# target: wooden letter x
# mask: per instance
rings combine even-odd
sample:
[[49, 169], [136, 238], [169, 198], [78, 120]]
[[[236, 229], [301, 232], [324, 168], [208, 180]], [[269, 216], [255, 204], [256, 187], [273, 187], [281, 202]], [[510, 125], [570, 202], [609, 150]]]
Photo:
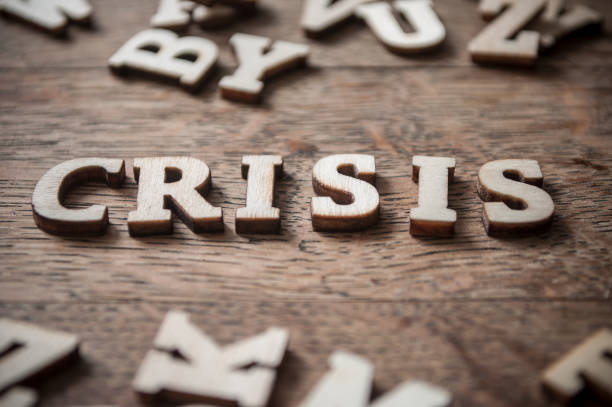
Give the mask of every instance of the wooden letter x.
[[[213, 340], [191, 324], [187, 314], [173, 311], [168, 313], [154, 341], [155, 350], [149, 351], [138, 371], [133, 384], [135, 391], [146, 397], [163, 395], [167, 398], [177, 398], [183, 401], [194, 401], [219, 405], [236, 405], [240, 407], [262, 407], [267, 405], [275, 379], [276, 370], [282, 361], [288, 344], [289, 334], [287, 330], [273, 327], [261, 334], [220, 348]], [[180, 358], [172, 355], [179, 354]]]
[[208, 166], [202, 161], [188, 157], [156, 157], [154, 158], [134, 159], [134, 175], [139, 184], [137, 203], [137, 210], [128, 213], [128, 228], [131, 235], [136, 236], [172, 233], [171, 208], [194, 232], [215, 231], [223, 231], [223, 224], [222, 209], [209, 204], [202, 195], [208, 192], [211, 182], [211, 173]]
[[401, 407], [448, 407], [451, 402], [451, 395], [445, 390], [427, 383], [415, 381], [405, 382], [387, 394], [382, 396], [373, 403], [369, 404], [374, 369], [372, 364], [367, 360], [355, 355], [344, 352], [335, 352], [329, 359], [331, 370], [327, 372], [299, 407], [320, 407], [324, 406], [345, 407]]

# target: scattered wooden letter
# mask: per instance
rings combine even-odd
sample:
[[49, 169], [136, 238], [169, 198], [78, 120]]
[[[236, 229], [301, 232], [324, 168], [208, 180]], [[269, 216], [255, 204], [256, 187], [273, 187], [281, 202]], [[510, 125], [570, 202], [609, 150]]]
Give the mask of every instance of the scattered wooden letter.
[[[507, 7], [514, 4], [515, 0], [480, 0], [478, 10], [482, 18], [486, 21], [490, 21], [496, 17]], [[546, 6], [541, 18], [550, 21], [556, 20], [557, 17], [565, 7], [565, 0], [546, 0]]]
[[151, 19], [151, 26], [157, 28], [163, 28], [177, 30], [182, 30], [187, 28], [189, 24], [193, 21], [205, 28], [215, 27], [230, 21], [238, 14], [235, 8], [222, 4], [215, 4], [209, 5], [197, 4], [192, 1], [186, 0], [160, 0], [157, 12]]
[[309, 46], [282, 41], [273, 42], [268, 38], [238, 33], [236, 33], [229, 39], [239, 62], [239, 66], [232, 75], [223, 77], [219, 84], [222, 97], [245, 102], [257, 102], [264, 87], [263, 80], [270, 75], [278, 73], [292, 67], [305, 63], [309, 52]]
[[36, 393], [28, 389], [15, 387], [25, 381], [40, 376], [60, 367], [64, 363], [78, 356], [79, 346], [79, 339], [75, 335], [49, 330], [33, 325], [6, 319], [0, 319], [0, 392], [14, 388], [2, 397], [2, 403], [17, 402], [22, 404], [5, 404], [11, 406], [29, 406], [36, 397]]
[[452, 400], [452, 395], [446, 390], [437, 386], [432, 385], [426, 382], [418, 381], [409, 381], [403, 383], [393, 390], [375, 401], [370, 407], [404, 407], [408, 406], [413, 407], [450, 407]]
[[15, 386], [0, 396], [0, 407], [31, 407], [35, 406], [38, 400], [38, 397], [35, 391], [27, 387]]
[[151, 18], [150, 23], [152, 27], [166, 29], [184, 29], [191, 23], [191, 14], [192, 10], [195, 5], [194, 2], [182, 0], [160, 0], [158, 8], [156, 12]]
[[413, 156], [413, 180], [419, 184], [418, 207], [410, 210], [410, 234], [415, 235], [444, 236], [454, 235], [454, 228], [457, 218], [456, 211], [448, 208], [448, 185], [454, 178], [455, 158], [419, 156]]
[[378, 39], [391, 51], [400, 54], [415, 53], [430, 50], [441, 44], [446, 36], [445, 28], [432, 7], [431, 0], [395, 0], [393, 5], [410, 23], [415, 31], [411, 33], [405, 32], [393, 14], [391, 6], [385, 2], [378, 2], [360, 5], [355, 12], [359, 17], [364, 19]]
[[236, 8], [220, 3], [208, 5], [199, 5], [195, 6], [192, 12], [192, 17], [193, 21], [203, 28], [216, 28], [227, 24], [235, 19], [239, 13]]
[[173, 31], [161, 29], [148, 29], [137, 34], [130, 39], [109, 59], [109, 65], [114, 72], [120, 73], [127, 69], [147, 73], [178, 80], [180, 84], [189, 89], [197, 89], [217, 60], [218, 56], [218, 49], [215, 43], [205, 38], [190, 36], [179, 38]]
[[248, 155], [242, 157], [242, 175], [243, 179], [247, 179], [247, 192], [246, 207], [238, 208], [236, 212], [235, 225], [237, 233], [278, 233], [280, 228], [280, 210], [273, 207], [274, 191], [274, 181], [282, 176], [283, 168], [283, 160], [281, 156], [277, 155]]
[[[536, 30], [540, 32], [540, 47], [547, 49], [552, 47], [562, 38], [576, 31], [589, 27], [600, 30], [603, 23], [603, 18], [601, 14], [583, 5], [577, 5], [568, 10], [565, 10], [565, 0], [546, 0], [546, 7], [535, 27]], [[514, 4], [515, 0], [481, 0], [479, 7], [479, 11], [482, 17], [487, 21], [492, 19], [502, 12], [504, 7]]]
[[[468, 45], [468, 50], [474, 62], [485, 63], [500, 63], [520, 65], [533, 65], [537, 59], [540, 37], [539, 33], [532, 31], [520, 31], [523, 27], [537, 16], [546, 5], [546, 0], [514, 0], [509, 8], [500, 16], [486, 26]], [[501, 11], [507, 4], [507, 0], [489, 0], [487, 7], [491, 14], [496, 10]], [[510, 39], [515, 35], [516, 39]]]
[[114, 188], [118, 187], [123, 183], [125, 176], [125, 168], [124, 161], [119, 159], [93, 158], [82, 158], [66, 161], [52, 168], [43, 175], [37, 183], [32, 196], [32, 206], [34, 219], [38, 227], [48, 233], [60, 235], [76, 235], [103, 234], [109, 224], [107, 207], [103, 205], [95, 205], [82, 209], [70, 209], [62, 206], [62, 199], [71, 187], [82, 182], [93, 181], [105, 181], [109, 186]]
[[602, 329], [581, 343], [559, 360], [546, 369], [542, 378], [543, 387], [553, 396], [563, 402], [568, 402], [580, 393], [585, 387], [612, 404], [612, 359], [608, 356], [612, 355], [612, 332], [608, 329]]
[[350, 353], [341, 351], [336, 351], [329, 357], [328, 362], [330, 369], [319, 381], [307, 397], [300, 405], [300, 407], [318, 407], [322, 406], [353, 407], [360, 407], [367, 406], [370, 398], [371, 388], [374, 372], [374, 368], [371, 362], [366, 359]]
[[[323, 406], [346, 407], [367, 407], [369, 403], [374, 369], [372, 364], [365, 359], [350, 353], [337, 351], [333, 353], [329, 359], [330, 369], [317, 384], [305, 400], [301, 403], [300, 407], [319, 407]], [[411, 381], [403, 383], [395, 389], [374, 401], [370, 407], [446, 407], [450, 405], [453, 397], [445, 390], [427, 383], [415, 381]]]
[[544, 26], [542, 30], [540, 45], [545, 48], [551, 48], [562, 38], [567, 36], [574, 32], [585, 28], [590, 27], [600, 30], [603, 24], [603, 18], [601, 14], [583, 5], [576, 5], [564, 13], [558, 13], [555, 19], [544, 19]]
[[305, 0], [301, 23], [301, 25], [306, 34], [313, 37], [318, 36], [352, 16], [356, 7], [371, 0]]
[[[282, 361], [288, 344], [289, 334], [287, 330], [278, 328], [271, 328], [259, 335], [223, 347], [219, 346], [190, 322], [187, 314], [181, 312], [171, 311], [167, 315], [154, 341], [155, 349], [148, 352], [134, 379], [133, 386], [136, 392], [145, 397], [163, 396], [182, 401], [195, 401], [219, 405], [235, 404], [240, 407], [264, 407], [268, 402], [276, 376], [276, 370]], [[179, 353], [181, 358], [174, 357]]]
[[541, 18], [545, 21], [552, 21], [556, 20], [566, 6], [566, 0], [547, 0], [547, 4]]
[[85, 0], [0, 0], [0, 11], [16, 17], [28, 22], [52, 33], [62, 33], [68, 24], [68, 19], [82, 23], [88, 23], [92, 14], [92, 6]]
[[540, 188], [543, 182], [542, 174], [537, 161], [533, 160], [500, 160], [487, 163], [479, 169], [477, 188], [480, 196], [485, 202], [483, 206], [483, 220], [486, 231], [489, 235], [494, 236], [534, 233], [547, 229], [550, 225], [554, 211], [554, 204], [549, 194]]
[[312, 180], [315, 194], [326, 196], [313, 197], [311, 201], [311, 210], [313, 229], [319, 231], [347, 231], [363, 229], [377, 222], [379, 215], [379, 194], [374, 186], [376, 177], [375, 160], [373, 155], [351, 154], [339, 154], [326, 157], [318, 161], [314, 166]]
[[188, 157], [154, 157], [134, 159], [134, 176], [139, 185], [136, 211], [131, 211], [128, 215], [128, 227], [130, 235], [137, 236], [172, 233], [171, 211], [174, 211], [185, 224], [196, 233], [201, 232], [223, 231], [224, 227], [223, 222], [222, 209], [209, 204], [202, 195], [207, 193], [211, 184], [211, 173], [209, 167], [202, 161]]

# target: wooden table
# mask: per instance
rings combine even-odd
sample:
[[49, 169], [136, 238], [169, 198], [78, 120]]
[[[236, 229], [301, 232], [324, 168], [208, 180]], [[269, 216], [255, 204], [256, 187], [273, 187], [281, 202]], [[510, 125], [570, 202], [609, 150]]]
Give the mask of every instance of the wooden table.
[[[187, 310], [198, 326], [224, 344], [277, 325], [291, 331], [290, 353], [280, 371], [272, 406], [297, 406], [326, 370], [326, 359], [335, 350], [344, 348], [374, 362], [376, 395], [416, 377], [450, 389], [456, 397], [456, 406], [546, 406], [537, 380], [543, 368], [597, 328], [612, 325], [612, 199], [612, 45], [610, 33], [569, 39], [540, 59], [535, 69], [485, 68], [471, 64], [465, 47], [483, 26], [474, 0], [437, 1], [436, 8], [449, 33], [443, 48], [426, 56], [400, 57], [387, 52], [360, 21], [350, 22], [316, 42], [305, 38], [299, 28], [301, 1], [263, 0], [260, 14], [213, 32], [192, 27], [189, 33], [213, 39], [220, 47], [220, 68], [198, 94], [188, 94], [177, 86], [136, 77], [119, 78], [108, 72], [107, 59], [133, 34], [146, 28], [158, 2], [141, 0], [94, 0], [96, 22], [92, 30], [71, 25], [68, 39], [54, 38], [13, 20], [1, 19], [0, 70], [1, 181], [0, 315], [81, 335], [83, 360], [39, 386], [43, 405], [139, 404], [129, 385], [167, 310]], [[127, 233], [126, 214], [135, 208], [137, 189], [130, 164], [133, 158], [160, 155], [191, 156], [205, 161], [212, 169], [214, 185], [208, 201], [224, 209], [225, 233], [196, 235], [177, 220], [173, 236], [132, 239]], [[126, 158], [129, 177], [124, 188], [113, 190], [91, 183], [76, 189], [67, 198], [75, 207], [104, 202], [109, 208], [111, 226], [103, 237], [64, 238], [47, 235], [33, 224], [30, 195], [39, 176], [65, 159], [94, 156]], [[551, 231], [541, 236], [515, 239], [494, 239], [485, 234], [474, 180], [481, 164], [501, 158], [538, 159], [557, 210]], [[314, 233], [310, 220], [311, 170], [317, 160], [333, 153], [364, 153], [376, 156], [382, 215], [377, 226], [360, 233]], [[283, 75], [269, 83], [260, 107], [221, 100], [216, 83], [236, 66], [226, 40], [237, 31], [311, 44], [310, 67]], [[456, 181], [450, 186], [450, 207], [458, 210], [457, 236], [448, 239], [414, 238], [409, 235], [409, 208], [416, 206], [418, 186], [411, 180], [411, 159], [414, 154], [453, 156], [457, 159]], [[278, 184], [278, 206], [282, 212], [281, 235], [238, 236], [234, 230], [234, 209], [244, 206], [246, 183], [239, 174], [242, 154], [283, 154], [286, 175]], [[612, 8], [607, 0], [580, 0], [603, 13], [612, 22]]]

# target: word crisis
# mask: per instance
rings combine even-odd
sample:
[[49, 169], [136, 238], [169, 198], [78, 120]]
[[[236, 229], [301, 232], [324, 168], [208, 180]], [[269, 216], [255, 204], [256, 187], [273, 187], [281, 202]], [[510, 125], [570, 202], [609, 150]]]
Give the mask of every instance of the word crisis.
[[[138, 183], [137, 208], [128, 214], [128, 228], [131, 236], [141, 236], [172, 233], [172, 212], [176, 215], [194, 232], [220, 232], [224, 230], [222, 208], [211, 205], [205, 198], [211, 184], [211, 171], [204, 161], [189, 157], [135, 158], [133, 165], [134, 177]], [[543, 177], [537, 160], [508, 159], [488, 162], [479, 169], [477, 184], [478, 192], [483, 201], [483, 223], [488, 234], [496, 236], [530, 234], [548, 229], [554, 212], [554, 204], [550, 196], [542, 189]], [[313, 229], [317, 231], [352, 231], [365, 229], [378, 222], [380, 209], [379, 195], [375, 185], [376, 177], [375, 156], [363, 154], [335, 154], [321, 159], [313, 166], [312, 183], [316, 196], [311, 199], [311, 216]], [[44, 174], [37, 183], [32, 198], [33, 217], [39, 228], [51, 234], [70, 235], [103, 234], [109, 222], [107, 206], [96, 205], [81, 209], [71, 209], [62, 205], [62, 198], [74, 184], [90, 181], [102, 181], [111, 187], [119, 187], [125, 179], [125, 162], [121, 159], [97, 158], [78, 158], [61, 163]], [[435, 236], [452, 236], [457, 218], [456, 211], [448, 207], [448, 184], [453, 181], [456, 159], [445, 157], [414, 156], [412, 178], [419, 185], [418, 206], [410, 210], [410, 233], [414, 235]], [[273, 206], [275, 181], [283, 174], [283, 158], [279, 155], [247, 155], [242, 157], [242, 177], [247, 180], [246, 206], [237, 209], [235, 219], [236, 233], [278, 233], [280, 229], [280, 209]]]

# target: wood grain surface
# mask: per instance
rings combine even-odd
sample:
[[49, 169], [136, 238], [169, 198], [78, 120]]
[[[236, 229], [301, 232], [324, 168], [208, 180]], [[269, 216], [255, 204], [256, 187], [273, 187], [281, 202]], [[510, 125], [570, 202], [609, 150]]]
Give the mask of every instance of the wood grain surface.
[[[56, 38], [11, 19], [0, 19], [0, 190], [0, 315], [80, 335], [84, 361], [39, 385], [43, 406], [108, 404], [139, 405], [130, 384], [168, 309], [188, 311], [197, 325], [223, 345], [275, 326], [290, 328], [291, 342], [271, 403], [274, 407], [296, 406], [324, 374], [330, 353], [342, 349], [367, 358], [374, 362], [376, 395], [393, 388], [405, 379], [422, 379], [451, 390], [459, 407], [546, 406], [538, 380], [542, 369], [595, 330], [612, 324], [612, 137], [612, 42], [608, 28], [599, 36], [580, 36], [565, 40], [540, 58], [534, 69], [486, 68], [473, 65], [465, 48], [484, 25], [474, 0], [436, 1], [436, 9], [449, 34], [442, 48], [424, 56], [402, 57], [389, 53], [360, 21], [350, 21], [318, 40], [307, 39], [300, 30], [301, 1], [263, 0], [261, 13], [212, 32], [192, 26], [188, 33], [208, 37], [220, 46], [220, 66], [199, 93], [191, 94], [174, 85], [136, 76], [116, 77], [109, 72], [106, 61], [133, 34], [146, 28], [157, 6], [157, 1], [94, 0], [95, 23], [91, 29], [70, 25], [68, 38]], [[137, 187], [132, 172], [132, 158], [163, 155], [196, 157], [211, 168], [213, 186], [206, 200], [224, 209], [225, 233], [196, 235], [176, 220], [173, 235], [142, 238], [129, 237], [126, 214], [136, 208]], [[500, 239], [487, 237], [481, 221], [482, 204], [475, 190], [477, 170], [487, 161], [508, 158], [537, 159], [544, 175], [544, 187], [557, 205], [550, 231], [534, 238]], [[75, 188], [65, 199], [74, 208], [101, 202], [109, 207], [110, 226], [103, 237], [65, 238], [48, 235], [35, 227], [30, 200], [37, 180], [54, 165], [72, 158], [97, 156], [126, 159], [126, 184], [115, 190], [94, 183]], [[374, 154], [382, 217], [376, 227], [358, 233], [318, 233], [311, 228], [312, 166], [323, 156], [345, 153]], [[262, 105], [246, 105], [221, 99], [216, 83], [236, 67], [227, 39], [236, 31], [311, 45], [310, 66], [284, 74], [267, 83]], [[417, 206], [418, 185], [411, 180], [413, 155], [456, 157], [457, 165], [449, 191], [449, 207], [457, 211], [456, 234], [450, 238], [413, 238], [409, 232], [409, 209]], [[235, 209], [245, 206], [246, 182], [241, 176], [241, 157], [246, 154], [282, 154], [285, 176], [276, 183], [276, 205], [281, 211], [280, 235], [237, 235], [234, 230]], [[607, 0], [581, 0], [601, 12], [610, 23], [612, 10]]]

